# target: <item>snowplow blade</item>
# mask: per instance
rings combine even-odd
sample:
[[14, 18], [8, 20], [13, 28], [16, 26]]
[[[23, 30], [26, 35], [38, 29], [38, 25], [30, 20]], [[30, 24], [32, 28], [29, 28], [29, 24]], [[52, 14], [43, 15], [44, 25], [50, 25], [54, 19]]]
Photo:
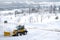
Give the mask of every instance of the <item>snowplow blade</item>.
[[10, 32], [4, 32], [4, 36], [10, 36], [11, 35]]

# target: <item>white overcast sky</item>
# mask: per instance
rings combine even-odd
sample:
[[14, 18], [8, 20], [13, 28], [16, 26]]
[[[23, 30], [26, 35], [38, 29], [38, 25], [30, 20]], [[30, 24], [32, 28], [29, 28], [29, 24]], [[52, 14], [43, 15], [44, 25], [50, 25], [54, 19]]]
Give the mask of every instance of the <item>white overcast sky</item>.
[[29, 1], [38, 2], [60, 2], [60, 0], [0, 0], [0, 2], [15, 2], [13, 1], [18, 2], [23, 2], [28, 1], [31, 2]]

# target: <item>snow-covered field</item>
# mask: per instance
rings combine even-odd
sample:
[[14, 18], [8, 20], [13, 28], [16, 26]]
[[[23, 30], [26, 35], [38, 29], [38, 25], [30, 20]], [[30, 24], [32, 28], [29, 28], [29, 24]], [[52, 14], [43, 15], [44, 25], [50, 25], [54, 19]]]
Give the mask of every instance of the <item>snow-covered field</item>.
[[[26, 25], [27, 31], [28, 29], [28, 34], [26, 35], [14, 37], [5, 37], [1, 35], [0, 38], [0, 40], [60, 40], [60, 32], [54, 30], [55, 27], [56, 27], [56, 29], [59, 25], [55, 24], [54, 25], [57, 25], [57, 27], [55, 26], [53, 29], [49, 29], [50, 27], [46, 30], [45, 28], [46, 28], [50, 25], [51, 25], [53, 24], [47, 24], [49, 25], [46, 24], [40, 24], [40, 27], [38, 24], [38, 26], [35, 24], [36, 25], [30, 24], [28, 25]], [[33, 25], [34, 27], [31, 26]], [[29, 26], [30, 26], [32, 27], [28, 27]], [[58, 23], [57, 21], [56, 23]], [[52, 28], [52, 27], [51, 26], [51, 28]], [[43, 28], [43, 29], [42, 30], [42, 28]], [[58, 27], [58, 29], [59, 29], [59, 28]], [[52, 30], [53, 30], [53, 31], [52, 32]]]
[[[60, 40], [60, 15], [59, 17], [60, 14], [57, 14], [55, 17], [55, 14], [43, 14], [45, 15], [41, 14], [37, 14], [31, 13], [33, 14], [28, 15], [30, 14], [21, 15], [23, 14], [19, 15], [13, 16], [15, 15], [9, 16], [2, 16], [4, 15], [0, 16], [1, 21], [0, 19], [0, 40]], [[18, 24], [25, 25], [25, 27], [28, 31], [27, 35], [20, 36], [12, 37], [4, 37], [3, 34], [4, 31], [10, 31], [10, 32], [15, 29], [13, 28], [16, 27], [18, 25], [20, 25]], [[5, 19], [6, 20], [9, 22], [6, 24], [4, 24]], [[58, 19], [54, 19], [56, 18], [57, 15], [58, 17]], [[12, 28], [12, 26], [13, 26], [13, 27]]]
[[15, 37], [0, 37], [0, 40], [60, 40], [60, 33], [58, 32], [46, 31], [42, 30], [44, 31], [40, 30], [37, 29], [38, 30], [36, 30], [36, 29], [34, 30], [30, 30], [27, 35]]

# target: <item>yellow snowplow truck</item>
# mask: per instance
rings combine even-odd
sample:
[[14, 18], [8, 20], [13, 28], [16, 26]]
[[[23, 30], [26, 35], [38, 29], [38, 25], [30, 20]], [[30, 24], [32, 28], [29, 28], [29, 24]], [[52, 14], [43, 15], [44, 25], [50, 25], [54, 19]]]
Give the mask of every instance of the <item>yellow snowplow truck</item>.
[[[20, 25], [16, 27], [18, 29], [14, 30], [13, 29], [12, 36], [19, 36], [26, 35], [28, 31], [24, 28], [25, 27]], [[4, 36], [11, 36], [11, 33], [9, 32], [4, 32]]]
[[15, 30], [13, 31], [13, 35], [11, 36], [19, 36], [20, 34], [20, 36], [25, 35], [26, 35], [28, 31], [24, 28], [24, 26], [19, 25], [18, 27], [17, 25], [17, 30]]

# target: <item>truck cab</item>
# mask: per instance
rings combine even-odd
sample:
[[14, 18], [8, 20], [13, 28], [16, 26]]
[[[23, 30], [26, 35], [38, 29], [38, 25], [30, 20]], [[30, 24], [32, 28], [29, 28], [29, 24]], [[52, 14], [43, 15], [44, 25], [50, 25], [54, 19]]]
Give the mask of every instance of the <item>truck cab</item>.
[[25, 29], [24, 25], [22, 26], [20, 25], [16, 27], [17, 29], [13, 31], [13, 35], [11, 36], [20, 36], [18, 35], [22, 36], [20, 35], [26, 35], [28, 31]]

